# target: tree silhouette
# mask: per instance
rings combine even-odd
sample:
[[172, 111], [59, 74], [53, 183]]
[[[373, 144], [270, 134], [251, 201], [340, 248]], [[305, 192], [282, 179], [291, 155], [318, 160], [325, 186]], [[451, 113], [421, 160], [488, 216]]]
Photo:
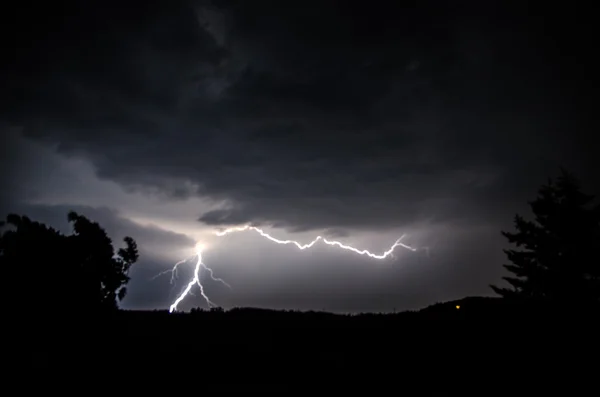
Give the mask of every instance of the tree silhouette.
[[513, 218], [517, 233], [501, 231], [510, 243], [521, 249], [508, 249], [504, 250], [510, 263], [503, 266], [515, 276], [504, 278], [513, 288], [490, 287], [504, 298], [522, 298], [560, 303], [600, 303], [600, 258], [597, 251], [600, 246], [600, 206], [592, 203], [595, 197], [582, 192], [577, 179], [562, 168], [561, 173], [555, 181], [551, 180], [539, 189], [538, 197], [529, 203], [534, 215], [534, 221], [528, 221], [518, 214]]
[[58, 308], [77, 310], [114, 310], [118, 308], [118, 302], [126, 296], [129, 269], [138, 259], [137, 245], [131, 237], [125, 237], [125, 248], [119, 249], [116, 256], [111, 240], [101, 226], [74, 212], [69, 212], [68, 219], [73, 226], [73, 234], [66, 236], [56, 230], [39, 222], [32, 221], [28, 217], [11, 214], [7, 216], [3, 231], [0, 237], [0, 266], [15, 286], [13, 306], [52, 310]]

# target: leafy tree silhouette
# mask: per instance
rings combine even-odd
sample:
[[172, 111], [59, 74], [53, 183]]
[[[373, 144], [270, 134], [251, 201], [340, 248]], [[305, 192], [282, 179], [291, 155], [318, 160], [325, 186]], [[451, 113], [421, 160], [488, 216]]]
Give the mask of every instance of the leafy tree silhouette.
[[563, 168], [556, 180], [551, 180], [539, 189], [537, 199], [528, 202], [534, 215], [534, 221], [528, 221], [518, 214], [513, 218], [517, 233], [501, 231], [511, 244], [523, 249], [509, 249], [503, 250], [511, 263], [503, 266], [515, 276], [504, 278], [513, 288], [490, 287], [498, 294], [505, 298], [523, 299], [565, 304], [600, 303], [600, 262], [598, 252], [600, 245], [600, 205], [592, 203], [595, 196], [583, 193], [577, 179]]
[[67, 236], [39, 222], [32, 221], [28, 217], [11, 214], [6, 217], [0, 237], [0, 265], [15, 285], [16, 289], [13, 300], [13, 306], [31, 309], [36, 308], [43, 311], [58, 308], [74, 310], [110, 311], [118, 309], [118, 302], [124, 298], [127, 292], [126, 287], [129, 280], [128, 272], [130, 268], [139, 258], [136, 242], [130, 237], [125, 237], [125, 248], [120, 248], [116, 256], [111, 240], [100, 225], [74, 212], [69, 212], [68, 219], [73, 226], [73, 233]]

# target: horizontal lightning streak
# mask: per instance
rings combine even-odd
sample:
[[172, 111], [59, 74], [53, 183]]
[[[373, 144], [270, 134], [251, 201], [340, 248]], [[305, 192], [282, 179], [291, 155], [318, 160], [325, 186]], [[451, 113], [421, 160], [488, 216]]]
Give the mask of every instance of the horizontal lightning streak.
[[375, 254], [365, 249], [363, 251], [356, 248], [342, 243], [338, 241], [329, 240], [321, 236], [317, 236], [314, 240], [306, 244], [300, 244], [299, 242], [292, 240], [281, 240], [273, 237], [259, 228], [251, 226], [243, 226], [241, 227], [234, 227], [215, 233], [219, 236], [224, 236], [231, 233], [251, 230], [256, 232], [267, 239], [276, 243], [285, 245], [292, 244], [302, 250], [310, 248], [319, 241], [331, 246], [336, 246], [342, 249], [351, 251], [360, 255], [366, 255], [372, 258], [381, 260], [384, 259], [392, 254], [395, 248], [400, 247], [410, 250], [414, 252], [418, 250], [400, 242], [406, 236], [403, 235], [395, 241], [395, 242], [388, 250], [381, 254]]

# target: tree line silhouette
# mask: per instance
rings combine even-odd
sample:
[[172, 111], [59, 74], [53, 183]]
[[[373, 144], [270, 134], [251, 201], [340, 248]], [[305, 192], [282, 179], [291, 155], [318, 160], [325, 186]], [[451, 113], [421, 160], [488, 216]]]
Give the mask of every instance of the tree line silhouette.
[[[5, 282], [9, 287], [8, 302], [20, 316], [10, 317], [7, 328], [15, 334], [4, 338], [8, 351], [17, 353], [15, 358], [7, 360], [13, 368], [25, 359], [24, 372], [37, 379], [38, 374], [64, 380], [61, 386], [71, 383], [120, 385], [127, 378], [135, 379], [137, 388], [149, 379], [154, 386], [155, 379], [181, 380], [197, 386], [201, 374], [201, 391], [224, 391], [259, 383], [261, 392], [267, 385], [286, 384], [312, 384], [319, 390], [320, 385], [334, 382], [338, 391], [345, 386], [355, 389], [355, 381], [368, 383], [371, 388], [385, 386], [389, 388], [407, 385], [405, 380], [424, 376], [430, 381], [418, 384], [419, 390], [439, 386], [446, 394], [450, 386], [463, 391], [467, 385], [481, 391], [482, 385], [508, 384], [520, 391], [522, 382], [535, 383], [536, 391], [573, 370], [579, 385], [583, 379], [595, 379], [594, 366], [587, 364], [596, 359], [599, 311], [587, 309], [592, 304], [598, 307], [598, 261], [594, 250], [598, 245], [598, 207], [591, 205], [591, 196], [583, 195], [572, 177], [565, 173], [540, 189], [539, 197], [531, 203], [535, 218], [529, 222], [517, 214], [515, 221], [516, 232], [502, 232], [516, 248], [507, 250], [508, 286], [491, 286], [501, 297], [474, 297], [431, 305], [425, 309], [389, 314], [338, 315], [324, 312], [281, 311], [252, 308], [193, 310], [189, 313], [170, 313], [166, 310], [144, 311], [119, 310], [119, 303], [126, 295], [130, 267], [139, 260], [135, 241], [127, 236], [124, 247], [116, 250], [101, 225], [71, 211], [68, 216], [73, 232], [67, 235], [25, 216], [7, 215], [0, 237], [0, 262]], [[438, 375], [457, 380], [455, 385], [440, 381]], [[564, 303], [587, 308], [577, 313]], [[132, 370], [131, 376], [122, 376], [127, 367]], [[496, 379], [484, 383], [482, 375]], [[533, 381], [535, 371], [544, 375]], [[506, 355], [501, 360], [496, 352]]]

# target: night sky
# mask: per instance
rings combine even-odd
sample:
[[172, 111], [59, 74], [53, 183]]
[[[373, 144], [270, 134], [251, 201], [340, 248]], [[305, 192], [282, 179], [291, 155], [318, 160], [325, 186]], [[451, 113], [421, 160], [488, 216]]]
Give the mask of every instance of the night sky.
[[[527, 211], [527, 200], [534, 199], [538, 187], [563, 166], [575, 172], [589, 190], [598, 192], [598, 149], [593, 101], [597, 96], [595, 53], [590, 10], [562, 4], [480, 1], [361, 2], [349, 1], [170, 1], [120, 2], [112, 1], [26, 2], [5, 6], [1, 14], [0, 127], [2, 134], [0, 213], [17, 212], [70, 232], [66, 214], [71, 208], [103, 225], [117, 244], [128, 234], [139, 243], [141, 258], [134, 267], [124, 308], [166, 309], [190, 277], [192, 264], [182, 268], [173, 286], [168, 275], [151, 278], [193, 252], [196, 240], [205, 243], [204, 261], [233, 288], [205, 280], [206, 290], [213, 302], [224, 307], [245, 306], [343, 312], [405, 310], [471, 295], [492, 295], [488, 284], [500, 281], [506, 243], [499, 230], [511, 228], [514, 213]], [[258, 224], [276, 237], [308, 242], [319, 234], [380, 253], [406, 232], [404, 242], [420, 249], [416, 253], [398, 247], [393, 258], [377, 261], [321, 245], [307, 251], [276, 245], [252, 233], [215, 237], [218, 227]], [[197, 291], [180, 305], [181, 310], [205, 305]]]

